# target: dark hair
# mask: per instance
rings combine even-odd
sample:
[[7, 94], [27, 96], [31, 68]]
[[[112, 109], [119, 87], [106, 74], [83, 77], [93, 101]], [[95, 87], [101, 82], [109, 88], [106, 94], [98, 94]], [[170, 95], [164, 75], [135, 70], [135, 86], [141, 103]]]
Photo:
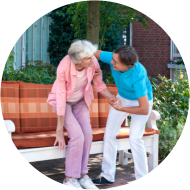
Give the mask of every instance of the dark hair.
[[136, 49], [131, 46], [122, 46], [120, 47], [115, 50], [114, 49], [114, 53], [118, 54], [119, 56], [119, 58], [121, 62], [122, 63], [126, 65], [130, 68], [132, 68], [136, 65], [135, 64], [138, 60], [138, 55]]

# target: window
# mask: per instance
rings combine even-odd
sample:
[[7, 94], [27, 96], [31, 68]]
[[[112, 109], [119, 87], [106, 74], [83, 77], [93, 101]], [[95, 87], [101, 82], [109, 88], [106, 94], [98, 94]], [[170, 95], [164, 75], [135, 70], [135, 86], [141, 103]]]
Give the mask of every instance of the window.
[[[179, 71], [180, 68], [183, 73], [185, 76], [186, 70], [185, 65], [183, 65], [183, 61], [180, 53], [177, 47], [171, 39], [170, 53], [170, 57], [171, 63], [175, 63], [171, 65], [172, 64], [168, 64], [168, 68], [170, 68], [170, 77], [172, 80], [176, 80], [176, 74], [178, 75], [180, 74]], [[176, 65], [175, 62], [178, 62]]]
[[171, 53], [170, 60], [178, 60], [182, 59], [180, 53], [178, 49], [172, 40], [171, 41]]

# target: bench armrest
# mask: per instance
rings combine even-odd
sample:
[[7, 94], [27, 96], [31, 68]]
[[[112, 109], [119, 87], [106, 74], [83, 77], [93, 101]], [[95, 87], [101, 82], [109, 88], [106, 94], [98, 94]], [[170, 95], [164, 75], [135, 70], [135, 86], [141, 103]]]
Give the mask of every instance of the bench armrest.
[[157, 122], [155, 121], [160, 119], [160, 115], [158, 111], [152, 110], [147, 123], [147, 127], [150, 128], [157, 130], [158, 130], [156, 123]]
[[4, 120], [5, 124], [5, 125], [10, 136], [11, 138], [11, 133], [14, 132], [15, 132], [15, 124], [10, 120]]

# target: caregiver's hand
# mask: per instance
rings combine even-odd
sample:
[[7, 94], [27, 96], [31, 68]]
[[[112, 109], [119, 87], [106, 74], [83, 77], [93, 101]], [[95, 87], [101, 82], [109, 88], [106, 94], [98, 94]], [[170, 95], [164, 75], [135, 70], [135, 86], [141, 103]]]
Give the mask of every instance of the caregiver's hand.
[[102, 70], [100, 70], [96, 69], [93, 77], [94, 78], [101, 74], [102, 72]]
[[63, 129], [59, 130], [61, 129], [57, 129], [56, 132], [56, 139], [54, 143], [54, 147], [58, 142], [58, 146], [59, 150], [62, 150], [60, 151], [65, 150], [66, 144], [65, 146], [65, 141], [64, 136]]
[[113, 95], [112, 98], [110, 98], [108, 103], [117, 110], [120, 111], [121, 107], [122, 109], [122, 104], [121, 100], [117, 98]]

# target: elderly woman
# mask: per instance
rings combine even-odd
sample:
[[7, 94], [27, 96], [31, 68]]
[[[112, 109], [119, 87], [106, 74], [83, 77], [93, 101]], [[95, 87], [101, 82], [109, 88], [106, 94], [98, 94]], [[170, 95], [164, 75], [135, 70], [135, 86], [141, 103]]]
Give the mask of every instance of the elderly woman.
[[[87, 175], [88, 171], [87, 165], [92, 141], [92, 131], [90, 123], [89, 111], [89, 107], [93, 98], [93, 92], [91, 84], [92, 79], [95, 89], [105, 97], [109, 99], [113, 97], [102, 80], [102, 73], [95, 77], [94, 76], [96, 70], [100, 71], [100, 67], [98, 61], [93, 55], [97, 50], [97, 45], [92, 45], [89, 41], [83, 40], [77, 40], [71, 44], [71, 46], [68, 51], [68, 55], [63, 58], [60, 63], [57, 69], [57, 78], [54, 84], [50, 93], [47, 101], [54, 109], [57, 114], [58, 118], [57, 128], [56, 133], [56, 140], [54, 145], [58, 144], [60, 150], [65, 150], [65, 144], [63, 132], [63, 126], [67, 129], [68, 135], [70, 139], [68, 143], [66, 154], [66, 160], [65, 173], [66, 177], [63, 182], [63, 184], [81, 189], [82, 187], [88, 189], [98, 189]], [[75, 179], [80, 177], [80, 180]]]
[[152, 109], [153, 103], [153, 96], [152, 87], [147, 75], [147, 72], [143, 65], [138, 61], [138, 55], [136, 51], [133, 47], [129, 46], [121, 46], [113, 52], [109, 52], [98, 50], [94, 55], [103, 62], [110, 65], [114, 80], [118, 89], [118, 94], [116, 97], [120, 100], [122, 105], [120, 108], [114, 105], [114, 103], [109, 102], [112, 106], [109, 112], [106, 128], [104, 136], [104, 148], [102, 166], [102, 173], [93, 182], [97, 185], [113, 184], [115, 180], [116, 164], [117, 145], [117, 141], [116, 137], [120, 131], [120, 127], [126, 117], [131, 113], [130, 132], [130, 145], [133, 156], [134, 163], [135, 175], [136, 179], [139, 179], [144, 176], [148, 173], [148, 169], [146, 153], [145, 147], [142, 138], [145, 129], [145, 125], [148, 119]]

